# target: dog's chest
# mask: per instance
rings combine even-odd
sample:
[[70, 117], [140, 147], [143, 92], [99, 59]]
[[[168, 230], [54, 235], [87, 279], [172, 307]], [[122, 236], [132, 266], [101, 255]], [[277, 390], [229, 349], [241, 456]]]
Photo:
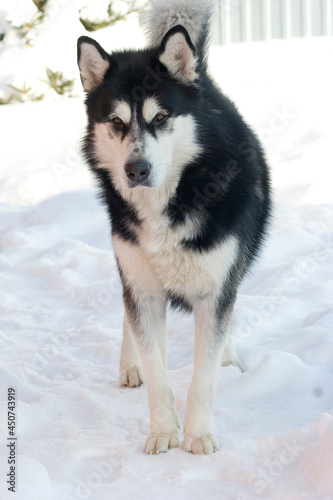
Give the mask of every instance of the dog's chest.
[[154, 190], [147, 195], [144, 191], [130, 193], [129, 201], [135, 209], [140, 224], [135, 229], [136, 243], [130, 243], [116, 236], [112, 239], [119, 264], [128, 283], [139, 292], [146, 293], [159, 293], [163, 291], [168, 294], [178, 295], [191, 301], [198, 297], [220, 293], [222, 285], [237, 257], [238, 249], [238, 241], [234, 236], [230, 236], [208, 250], [189, 248], [184, 245], [184, 241], [189, 240], [194, 241], [198, 235], [202, 233], [205, 224], [210, 222], [201, 219], [199, 215], [185, 218], [183, 223], [172, 226], [165, 209], [171, 196], [162, 190]]
[[201, 296], [219, 291], [223, 279], [225, 264], [229, 269], [230, 257], [224, 244], [219, 246], [213, 250], [200, 252], [199, 250], [184, 248], [184, 240], [195, 238], [199, 221], [188, 220], [176, 227], [172, 227], [167, 216], [155, 213], [146, 217], [139, 232], [139, 245], [143, 253], [147, 266], [156, 276], [165, 291], [172, 292], [187, 297]]

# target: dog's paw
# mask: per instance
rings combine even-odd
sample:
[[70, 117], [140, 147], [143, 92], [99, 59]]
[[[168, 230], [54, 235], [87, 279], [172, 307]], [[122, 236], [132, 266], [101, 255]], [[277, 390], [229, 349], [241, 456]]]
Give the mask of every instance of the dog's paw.
[[136, 366], [133, 367], [124, 369], [120, 371], [120, 373], [119, 382], [120, 386], [124, 386], [132, 388], [140, 386], [144, 381], [144, 379], [142, 371], [140, 367]]
[[166, 434], [150, 434], [146, 440], [145, 449], [145, 453], [150, 454], [155, 454], [164, 453], [168, 451], [168, 449], [175, 448], [180, 446], [179, 435], [178, 431], [173, 432]]
[[185, 434], [184, 442], [183, 447], [184, 450], [190, 453], [197, 454], [204, 454], [206, 455], [211, 454], [217, 451], [219, 447], [218, 443], [214, 435], [210, 434], [206, 436], [198, 438], [193, 437]]

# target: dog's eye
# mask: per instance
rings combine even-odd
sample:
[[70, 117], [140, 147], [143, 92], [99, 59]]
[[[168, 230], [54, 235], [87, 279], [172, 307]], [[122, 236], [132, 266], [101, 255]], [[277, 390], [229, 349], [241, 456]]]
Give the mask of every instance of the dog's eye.
[[111, 121], [115, 124], [119, 126], [123, 126], [124, 124], [124, 122], [118, 117], [113, 117]]
[[155, 122], [159, 122], [163, 121], [166, 117], [166, 115], [162, 113], [158, 113], [155, 117], [154, 120]]

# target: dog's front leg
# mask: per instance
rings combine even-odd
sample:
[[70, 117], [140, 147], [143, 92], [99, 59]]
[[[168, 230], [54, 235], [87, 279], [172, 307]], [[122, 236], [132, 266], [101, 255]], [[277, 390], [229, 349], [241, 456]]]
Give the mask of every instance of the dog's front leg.
[[150, 296], [139, 298], [131, 294], [130, 304], [126, 299], [126, 294], [124, 294], [126, 311], [133, 335], [134, 340], [140, 356], [147, 385], [150, 414], [150, 434], [146, 442], [145, 453], [157, 454], [179, 446], [179, 421], [174, 406], [174, 395], [168, 378], [166, 362], [166, 351], [165, 347], [166, 339], [166, 303], [164, 299]]
[[143, 383], [144, 379], [142, 372], [141, 363], [134, 341], [133, 336], [126, 312], [125, 313], [123, 327], [123, 338], [121, 350], [119, 377], [119, 384], [122, 386], [132, 387], [131, 388], [140, 386]]
[[187, 399], [187, 411], [184, 423], [184, 450], [196, 454], [209, 454], [215, 452], [218, 448], [218, 444], [214, 435], [213, 424], [213, 409], [216, 378], [226, 337], [227, 330], [231, 315], [231, 311], [225, 312], [222, 317], [219, 313], [217, 301], [210, 299], [203, 299], [194, 304], [195, 333], [194, 372]]

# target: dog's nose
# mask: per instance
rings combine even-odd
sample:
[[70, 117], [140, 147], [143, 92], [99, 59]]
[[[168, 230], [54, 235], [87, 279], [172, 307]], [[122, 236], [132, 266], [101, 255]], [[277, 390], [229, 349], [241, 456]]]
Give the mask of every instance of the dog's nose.
[[151, 169], [151, 165], [149, 161], [145, 160], [133, 160], [125, 165], [125, 171], [128, 178], [134, 184], [138, 185], [144, 183], [147, 179], [150, 173]]

